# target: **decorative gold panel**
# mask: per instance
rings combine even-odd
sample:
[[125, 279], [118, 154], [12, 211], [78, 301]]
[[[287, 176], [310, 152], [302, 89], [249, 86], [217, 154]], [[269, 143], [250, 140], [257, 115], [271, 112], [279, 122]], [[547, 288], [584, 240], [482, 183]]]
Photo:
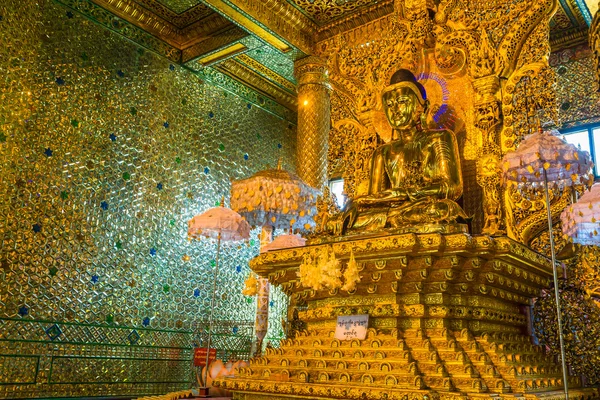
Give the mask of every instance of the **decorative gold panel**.
[[558, 122], [559, 126], [566, 128], [600, 122], [600, 94], [597, 90], [598, 86], [594, 56], [589, 47], [584, 45], [554, 53], [549, 57], [549, 62], [556, 75], [557, 83], [556, 101], [558, 108]]

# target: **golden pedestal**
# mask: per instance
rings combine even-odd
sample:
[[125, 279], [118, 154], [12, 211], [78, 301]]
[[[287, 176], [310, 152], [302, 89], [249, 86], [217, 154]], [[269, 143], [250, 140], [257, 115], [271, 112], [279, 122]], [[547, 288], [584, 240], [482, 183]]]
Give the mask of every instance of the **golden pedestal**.
[[[544, 398], [564, 398], [560, 362], [545, 354], [544, 348], [532, 344], [525, 311], [541, 290], [549, 286], [551, 275], [550, 261], [510, 239], [462, 234], [404, 234], [377, 237], [270, 252], [260, 255], [251, 262], [252, 269], [286, 291], [291, 297], [291, 307], [307, 306], [298, 314], [306, 329], [295, 333], [295, 337], [282, 341], [280, 348], [267, 350], [265, 356], [253, 359], [236, 377], [222, 379], [216, 384], [233, 391], [235, 399], [271, 400], [278, 399], [453, 399], [502, 397], [527, 399]], [[295, 273], [305, 254], [324, 246], [331, 246], [344, 266], [352, 248], [361, 269], [361, 280], [353, 294], [338, 290], [316, 291], [302, 287]], [[337, 316], [369, 314], [369, 328], [366, 340], [341, 341], [334, 338]], [[599, 394], [593, 389], [582, 389], [579, 377], [570, 377], [570, 399], [596, 398]]]

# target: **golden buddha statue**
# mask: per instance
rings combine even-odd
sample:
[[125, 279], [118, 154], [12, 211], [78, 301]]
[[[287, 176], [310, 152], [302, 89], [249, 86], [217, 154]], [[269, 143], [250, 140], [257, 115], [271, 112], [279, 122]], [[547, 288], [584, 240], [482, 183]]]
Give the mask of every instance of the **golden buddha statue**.
[[378, 232], [386, 229], [395, 232], [447, 232], [466, 231], [465, 221], [467, 217], [456, 201], [462, 194], [462, 180], [457, 142], [453, 131], [427, 129], [426, 118], [429, 104], [424, 88], [410, 71], [401, 69], [392, 76], [390, 84], [382, 93], [384, 111], [394, 131], [393, 140], [378, 147], [371, 156], [369, 189], [367, 194], [350, 201], [341, 213], [332, 218], [329, 231], [339, 235], [349, 232]]

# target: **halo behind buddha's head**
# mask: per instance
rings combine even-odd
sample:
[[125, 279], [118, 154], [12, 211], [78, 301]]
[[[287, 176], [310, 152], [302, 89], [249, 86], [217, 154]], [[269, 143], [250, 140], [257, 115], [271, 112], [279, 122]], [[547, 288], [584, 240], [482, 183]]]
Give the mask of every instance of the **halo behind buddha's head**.
[[427, 98], [425, 89], [422, 84], [417, 81], [416, 78], [412, 72], [406, 69], [400, 69], [392, 75], [390, 81], [390, 85], [383, 90], [382, 95], [384, 95], [389, 92], [395, 90], [402, 88], [406, 88], [411, 90], [415, 94], [421, 105], [425, 105]]

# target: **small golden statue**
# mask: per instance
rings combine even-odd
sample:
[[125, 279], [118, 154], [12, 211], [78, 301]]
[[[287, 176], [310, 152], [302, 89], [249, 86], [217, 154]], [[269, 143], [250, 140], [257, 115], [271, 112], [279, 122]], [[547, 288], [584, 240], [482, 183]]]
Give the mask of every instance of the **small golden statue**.
[[334, 215], [340, 211], [339, 207], [337, 205], [336, 195], [331, 192], [328, 186], [325, 186], [323, 190], [323, 194], [318, 197], [316, 201], [317, 214], [314, 219], [316, 223], [315, 233], [320, 233], [326, 231], [326, 228], [330, 220], [330, 216]]
[[340, 235], [350, 232], [360, 233], [387, 230], [394, 232], [467, 232], [465, 223], [467, 217], [456, 201], [462, 194], [463, 187], [457, 142], [453, 131], [427, 129], [426, 118], [429, 104], [424, 87], [416, 79], [412, 72], [402, 68], [392, 76], [390, 84], [382, 93], [384, 111], [394, 131], [393, 140], [378, 147], [371, 156], [369, 189], [367, 194], [350, 200], [342, 212], [331, 218], [327, 228], [329, 232]]

